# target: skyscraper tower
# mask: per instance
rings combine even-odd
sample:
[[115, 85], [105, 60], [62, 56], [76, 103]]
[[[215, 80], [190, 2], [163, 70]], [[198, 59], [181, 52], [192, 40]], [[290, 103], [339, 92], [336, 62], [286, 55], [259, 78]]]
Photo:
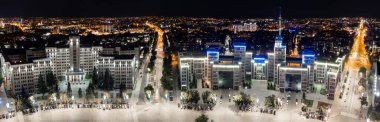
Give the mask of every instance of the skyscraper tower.
[[283, 44], [283, 39], [281, 33], [282, 35], [282, 21], [281, 10], [281, 6], [279, 10], [280, 11], [279, 14], [278, 22], [279, 26], [278, 34], [275, 39], [274, 52], [274, 62], [273, 60], [274, 66], [273, 65], [274, 71], [274, 82], [278, 84], [277, 86], [279, 86], [278, 77], [279, 73], [277, 72], [280, 70], [278, 70], [281, 65], [281, 64], [286, 62], [286, 45]]

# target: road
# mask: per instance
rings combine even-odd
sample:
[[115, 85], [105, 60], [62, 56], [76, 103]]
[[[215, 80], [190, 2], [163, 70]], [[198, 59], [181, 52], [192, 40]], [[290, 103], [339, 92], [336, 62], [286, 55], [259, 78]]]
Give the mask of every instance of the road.
[[154, 103], [160, 102], [161, 92], [162, 91], [161, 82], [160, 80], [162, 76], [163, 64], [164, 53], [163, 50], [164, 49], [163, 38], [164, 31], [160, 28], [159, 27], [148, 22], [146, 22], [146, 25], [151, 28], [155, 30], [158, 34], [157, 40], [156, 51], [157, 52], [156, 55], [155, 66], [153, 73], [155, 73], [151, 76], [153, 76], [155, 89], [153, 100]]
[[[145, 102], [145, 96], [144, 89], [147, 84], [147, 79], [148, 75], [147, 77], [149, 71], [147, 69], [147, 65], [150, 59], [150, 57], [151, 53], [148, 53], [144, 58], [140, 69], [138, 70], [138, 74], [137, 81], [141, 81], [139, 82], [137, 82], [136, 89], [134, 91], [135, 96], [137, 93], [138, 97], [136, 105], [137, 104], [144, 104]], [[141, 79], [140, 76], [140, 75], [142, 75]]]
[[[334, 96], [339, 96], [341, 91], [343, 91], [342, 99], [337, 98], [334, 101], [332, 109], [333, 113], [337, 114], [337, 113], [354, 118], [360, 118], [362, 114], [361, 112], [360, 103], [360, 99], [359, 99], [362, 95], [358, 90], [358, 83], [361, 78], [365, 78], [365, 76], [360, 76], [358, 72], [361, 67], [362, 67], [366, 68], [368, 72], [369, 70], [370, 65], [366, 49], [365, 48], [365, 42], [364, 44], [366, 33], [366, 29], [364, 25], [364, 20], [361, 20], [361, 21], [357, 30], [357, 34], [354, 40], [354, 42], [349, 56], [344, 68], [342, 72], [342, 77], [341, 81], [337, 87], [336, 95]], [[340, 88], [345, 85], [344, 89]], [[349, 74], [346, 76], [347, 72]]]
[[10, 102], [11, 102], [10, 98], [9, 100], [4, 89], [4, 87], [1, 83], [0, 85], [1, 86], [0, 89], [0, 114], [6, 113], [12, 110], [11, 108], [6, 108], [8, 107], [6, 106], [8, 102], [9, 107], [10, 107], [12, 106]]

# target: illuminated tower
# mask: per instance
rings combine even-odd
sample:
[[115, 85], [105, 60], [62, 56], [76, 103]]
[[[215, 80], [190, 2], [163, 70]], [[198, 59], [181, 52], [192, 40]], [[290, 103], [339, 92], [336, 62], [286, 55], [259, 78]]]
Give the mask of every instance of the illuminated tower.
[[234, 50], [234, 56], [235, 60], [240, 61], [242, 64], [241, 69], [240, 67], [241, 71], [241, 78], [242, 82], [246, 82], [245, 81], [246, 68], [245, 68], [250, 62], [247, 63], [246, 60], [246, 43], [240, 42], [235, 42], [233, 46]]
[[[212, 68], [213, 64], [219, 62], [219, 50], [213, 48], [209, 48], [208, 50], [207, 48], [207, 61], [206, 66], [207, 64], [206, 74], [207, 82], [211, 84], [212, 80]], [[213, 89], [216, 89], [216, 87], [213, 87]]]
[[83, 72], [80, 68], [80, 40], [78, 36], [71, 36], [69, 39], [69, 45], [70, 63], [70, 68], [66, 73], [66, 80], [69, 82], [74, 83], [78, 83], [82, 81], [84, 77], [84, 73]]
[[80, 61], [80, 46], [79, 37], [75, 36], [71, 37], [70, 36], [69, 42], [70, 40], [70, 67], [72, 71], [77, 72], [79, 71]]
[[281, 65], [281, 63], [285, 63], [286, 61], [286, 45], [283, 44], [283, 39], [281, 35], [282, 29], [282, 22], [281, 11], [281, 7], [280, 9], [280, 13], [278, 23], [279, 23], [278, 27], [279, 26], [278, 34], [275, 39], [274, 52], [274, 59], [273, 63], [274, 72], [273, 76], [274, 80], [275, 83], [279, 83], [278, 80], [278, 70]]

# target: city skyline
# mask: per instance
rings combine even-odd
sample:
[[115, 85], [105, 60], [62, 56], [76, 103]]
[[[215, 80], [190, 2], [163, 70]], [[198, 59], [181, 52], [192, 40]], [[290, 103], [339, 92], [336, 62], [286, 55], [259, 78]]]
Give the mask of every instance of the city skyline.
[[[192, 1], [183, 1], [165, 0], [161, 1], [149, 0], [133, 1], [111, 0], [106, 1], [100, 0], [91, 1], [87, 0], [76, 1], [72, 0], [62, 1], [58, 1], [40, 0], [38, 1], [4, 0], [0, 6], [0, 17], [123, 17], [154, 16], [177, 17], [204, 17], [227, 18], [276, 18], [279, 4], [278, 0], [258, 1], [236, 0], [238, 1], [202, 1], [198, 0]], [[323, 0], [315, 1], [294, 0], [282, 2], [284, 18], [316, 18], [320, 17], [324, 18], [329, 17], [368, 17], [379, 18], [380, 14], [378, 14], [376, 5], [380, 5], [380, 1], [372, 0], [363, 0], [359, 2], [353, 1], [335, 1]]]
[[172, 0], [131, 0], [127, 1], [115, 0], [19, 1], [4, 0], [0, 5], [0, 122], [78, 121], [178, 122], [244, 122], [253, 121], [276, 122], [380, 122], [380, 19], [376, 9], [380, 2], [372, 0], [353, 1], [303, 0], [263, 0], [259, 1], [189, 0], [176, 1]]

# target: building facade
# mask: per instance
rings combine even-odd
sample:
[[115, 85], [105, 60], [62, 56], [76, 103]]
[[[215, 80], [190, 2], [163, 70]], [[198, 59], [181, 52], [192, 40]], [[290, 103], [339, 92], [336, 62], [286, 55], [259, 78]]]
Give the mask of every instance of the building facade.
[[[109, 47], [80, 45], [80, 41], [79, 37], [73, 36], [69, 38], [68, 45], [57, 47], [47, 47], [43, 49], [24, 50], [22, 49], [2, 51], [0, 54], [1, 74], [4, 78], [6, 89], [11, 91], [16, 94], [21, 93], [22, 86], [28, 93], [35, 93], [37, 82], [40, 75], [45, 79], [47, 72], [52, 71], [57, 77], [61, 77], [65, 80], [72, 83], [73, 85], [82, 83], [87, 73], [88, 74], [92, 74], [94, 67], [98, 69], [99, 74], [103, 74], [106, 69], [111, 70], [111, 74], [114, 80], [114, 87], [118, 88], [123, 82], [128, 89], [133, 89], [135, 85], [135, 76], [138, 65], [139, 48], [135, 48], [131, 50], [115, 46], [116, 47]], [[113, 50], [110, 55], [103, 55], [103, 53], [108, 54], [107, 49]]]

